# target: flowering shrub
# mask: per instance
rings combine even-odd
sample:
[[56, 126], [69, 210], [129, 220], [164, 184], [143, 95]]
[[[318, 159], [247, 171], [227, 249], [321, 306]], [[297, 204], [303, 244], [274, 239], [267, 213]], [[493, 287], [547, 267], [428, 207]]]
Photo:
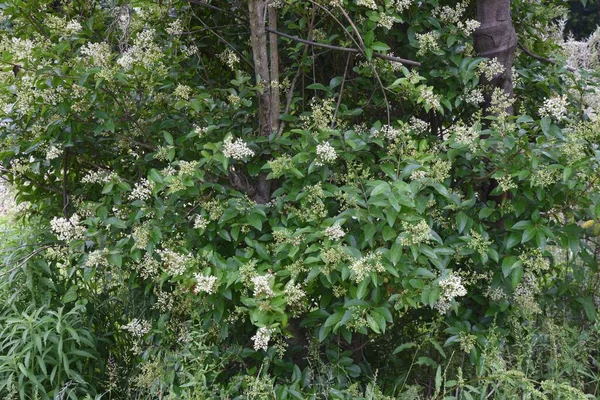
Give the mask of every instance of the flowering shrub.
[[[535, 389], [542, 394], [591, 391], [592, 384], [548, 380], [540, 387], [501, 363], [499, 331], [514, 328], [507, 340], [518, 341], [516, 325], [528, 330], [542, 312], [563, 303], [586, 324], [596, 321], [597, 252], [588, 240], [594, 225], [580, 226], [600, 218], [598, 76], [557, 44], [553, 19], [565, 12], [559, 2], [513, 4], [514, 21], [538, 21], [528, 30], [518, 24], [520, 41], [537, 50], [552, 52], [554, 64], [543, 64], [520, 52], [513, 71], [505, 71], [501, 62], [476, 56], [471, 35], [479, 26], [469, 1], [280, 1], [270, 4], [269, 13], [279, 12], [280, 36], [274, 38], [282, 67], [278, 80], [261, 80], [247, 32], [247, 9], [192, 1], [137, 1], [118, 6], [112, 2], [3, 2], [0, 162], [28, 216], [36, 216], [47, 229], [38, 236], [46, 245], [23, 264], [54, 283], [48, 304], [90, 313], [89, 330], [98, 340], [98, 354], [74, 353], [94, 360], [95, 368], [49, 380], [44, 393], [100, 394], [107, 391], [119, 398], [203, 397], [308, 398], [325, 393], [335, 398], [359, 398], [365, 390], [380, 394], [374, 379], [379, 366], [385, 394], [420, 393], [412, 371], [405, 367], [397, 376], [382, 369], [405, 355], [405, 350], [430, 351], [415, 362], [433, 381], [426, 396], [441, 396], [442, 390], [471, 392], [461, 374], [506, 384], [505, 395]], [[266, 93], [284, 99], [265, 135]], [[337, 47], [360, 48], [359, 54], [325, 53], [297, 38]], [[515, 97], [488, 83], [502, 74], [513, 75]], [[572, 262], [591, 273], [568, 285], [557, 284], [575, 271]], [[569, 263], [554, 260], [553, 248], [569, 249]], [[418, 66], [399, 61], [391, 52], [420, 60]], [[459, 377], [452, 382], [441, 367], [445, 361]], [[445, 353], [463, 351], [463, 365]], [[16, 383], [0, 388], [0, 394], [16, 392]]]

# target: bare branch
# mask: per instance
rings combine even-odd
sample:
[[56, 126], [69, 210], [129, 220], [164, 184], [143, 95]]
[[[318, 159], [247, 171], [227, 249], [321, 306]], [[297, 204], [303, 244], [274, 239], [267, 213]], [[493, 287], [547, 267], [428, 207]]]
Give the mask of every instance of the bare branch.
[[[272, 29], [266, 28], [266, 32], [267, 31], [276, 35], [284, 37], [298, 42], [317, 47], [327, 48], [328, 49], [352, 53], [361, 54], [360, 50], [353, 48], [344, 47], [315, 42], [290, 35]], [[373, 57], [395, 62], [399, 62], [405, 65], [414, 66], [421, 66], [421, 63], [416, 61], [393, 56], [383, 54], [379, 53], [373, 53]]]
[[[526, 54], [532, 58], [536, 59], [536, 60], [555, 65], [559, 65], [557, 61], [551, 58], [548, 58], [544, 57], [532, 52], [523, 45], [518, 43], [518, 47]], [[571, 72], [575, 72], [577, 70], [571, 67], [567, 67], [565, 68]]]

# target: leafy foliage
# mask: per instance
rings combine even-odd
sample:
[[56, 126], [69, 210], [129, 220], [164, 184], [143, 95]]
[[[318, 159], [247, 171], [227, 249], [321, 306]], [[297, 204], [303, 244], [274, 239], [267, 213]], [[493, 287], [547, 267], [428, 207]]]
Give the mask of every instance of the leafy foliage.
[[[25, 243], [37, 243], [39, 251], [26, 254], [8, 283], [21, 292], [2, 309], [0, 393], [22, 398], [110, 394], [110, 398], [383, 398], [389, 396], [448, 398], [530, 395], [573, 399], [598, 392], [597, 345], [598, 250], [593, 242], [600, 220], [597, 73], [583, 64], [573, 73], [563, 64], [575, 61], [555, 43], [562, 33], [553, 20], [564, 14], [563, 2], [517, 2], [512, 8], [521, 41], [534, 50], [552, 54], [555, 64], [542, 64], [520, 53], [514, 69], [515, 99], [487, 87], [485, 77], [502, 73], [494, 61], [474, 55], [471, 34], [476, 25], [473, 4], [435, 1], [276, 2], [281, 31], [278, 44], [282, 72], [277, 82], [256, 82], [247, 29], [247, 7], [199, 2], [29, 2], [3, 1], [0, 159], [28, 219], [44, 227]], [[259, 95], [277, 89], [286, 100], [279, 118], [281, 128], [265, 136], [259, 131]], [[361, 57], [309, 47], [293, 37], [360, 50]], [[373, 55], [393, 53], [420, 60], [415, 69]], [[256, 181], [271, 187], [268, 200], [259, 197]], [[588, 345], [577, 354], [565, 350], [583, 339]], [[568, 250], [566, 259], [558, 260], [559, 249]], [[492, 99], [484, 115], [484, 94]], [[515, 116], [504, 111], [514, 103]]]

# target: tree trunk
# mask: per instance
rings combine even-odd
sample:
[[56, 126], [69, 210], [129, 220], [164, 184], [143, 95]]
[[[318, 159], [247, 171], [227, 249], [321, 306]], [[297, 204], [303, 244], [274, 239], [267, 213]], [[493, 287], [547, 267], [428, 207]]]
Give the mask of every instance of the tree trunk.
[[[512, 22], [510, 4], [510, 0], [478, 0], [477, 5], [477, 19], [481, 25], [474, 33], [474, 46], [476, 51], [479, 56], [486, 57], [491, 59], [496, 58], [500, 64], [504, 67], [504, 72], [488, 82], [493, 88], [502, 88], [511, 98], [513, 95], [512, 68], [515, 52], [517, 45], [517, 36]], [[490, 93], [486, 93], [486, 109], [489, 105], [489, 101]], [[506, 110], [509, 115], [513, 114], [512, 106]]]
[[[270, 56], [270, 87], [271, 95], [270, 104], [271, 110], [270, 108], [271, 127], [274, 132], [278, 131], [279, 127], [280, 100], [279, 75], [279, 66], [278, 39], [275, 34], [271, 33], [269, 38]], [[273, 31], [277, 31], [277, 10], [275, 7], [271, 6], [268, 13], [268, 22], [269, 28]]]
[[253, 53], [254, 69], [256, 80], [256, 84], [259, 89], [260, 93], [258, 97], [259, 105], [259, 122], [261, 135], [266, 136], [270, 135], [272, 131], [271, 118], [271, 98], [269, 69], [267, 43], [267, 36], [265, 28], [267, 11], [267, 2], [264, 0], [248, 0], [251, 37], [251, 44]]

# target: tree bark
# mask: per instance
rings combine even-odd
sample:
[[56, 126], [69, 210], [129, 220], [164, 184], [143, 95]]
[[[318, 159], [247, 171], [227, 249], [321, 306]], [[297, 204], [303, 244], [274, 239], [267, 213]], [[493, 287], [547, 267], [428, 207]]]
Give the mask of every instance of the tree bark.
[[[481, 25], [474, 33], [474, 46], [476, 51], [479, 56], [486, 57], [491, 59], [496, 58], [500, 64], [504, 67], [504, 72], [500, 74], [487, 83], [494, 88], [501, 88], [512, 98], [514, 94], [512, 76], [512, 68], [515, 52], [517, 45], [517, 36], [512, 21], [510, 5], [510, 0], [478, 0], [477, 5], [477, 19]], [[489, 98], [491, 93], [486, 93], [486, 109], [489, 105]], [[506, 110], [509, 115], [513, 114], [512, 106]]]
[[259, 122], [261, 135], [266, 136], [270, 135], [272, 131], [271, 116], [271, 96], [270, 85], [269, 62], [267, 47], [267, 36], [265, 28], [267, 11], [267, 2], [264, 0], [248, 0], [251, 37], [251, 44], [253, 53], [254, 69], [256, 80], [256, 84], [259, 89], [258, 102], [259, 100]]
[[[279, 77], [279, 64], [278, 39], [276, 35], [270, 32], [269, 36], [270, 58], [270, 89], [271, 93], [270, 106], [271, 129], [275, 132], [279, 129], [280, 98]], [[270, 30], [277, 31], [277, 9], [271, 5], [268, 12], [268, 25]]]

